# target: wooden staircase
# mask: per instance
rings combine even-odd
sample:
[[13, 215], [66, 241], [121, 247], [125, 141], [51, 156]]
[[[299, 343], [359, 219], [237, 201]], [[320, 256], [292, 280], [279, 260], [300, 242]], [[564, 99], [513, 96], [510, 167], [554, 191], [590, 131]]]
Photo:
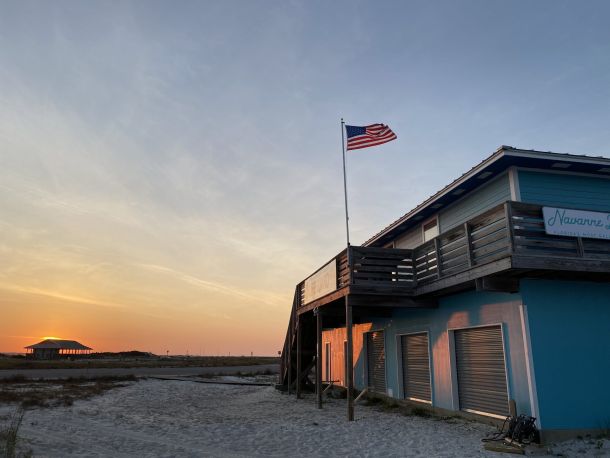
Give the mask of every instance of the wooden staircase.
[[[297, 315], [297, 307], [300, 302], [301, 296], [301, 288], [297, 285], [294, 296], [289, 322], [289, 324], [281, 357], [280, 364], [279, 382], [277, 388], [283, 391], [291, 392], [296, 389], [297, 383], [300, 383], [300, 390], [315, 391], [315, 384], [309, 377], [316, 367], [316, 323], [311, 314], [301, 315]], [[299, 335], [301, 340], [300, 362], [297, 361], [297, 350]], [[300, 366], [301, 372], [300, 377], [297, 377], [297, 368]]]

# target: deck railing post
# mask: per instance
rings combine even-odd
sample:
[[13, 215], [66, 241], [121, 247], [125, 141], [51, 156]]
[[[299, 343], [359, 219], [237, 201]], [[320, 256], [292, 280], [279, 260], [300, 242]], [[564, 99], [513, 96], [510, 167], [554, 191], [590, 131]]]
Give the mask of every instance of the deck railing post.
[[416, 287], [418, 282], [417, 276], [416, 255], [416, 250], [414, 247], [411, 252], [411, 260], [412, 270], [413, 274], [412, 275], [413, 287]]
[[468, 222], [465, 222], [464, 225], [465, 238], [466, 244], [469, 267], [472, 267], [474, 264], [472, 248], [472, 243], [470, 230], [470, 226]]
[[581, 237], [577, 237], [577, 253], [579, 257], [584, 257], [584, 246], [583, 241]]
[[348, 274], [348, 285], [352, 285], [353, 283], [353, 251], [351, 246], [348, 246], [346, 256], [347, 254]]
[[510, 254], [514, 253], [514, 230], [512, 214], [512, 201], [507, 201], [504, 205], [504, 209], [506, 221], [506, 226], [508, 234], [509, 242], [509, 247], [508, 249]]
[[440, 242], [439, 237], [435, 237], [434, 240], [434, 246], [436, 259], [437, 271], [437, 279], [440, 279], [442, 276], [442, 265], [441, 261]]
[[335, 268], [336, 266], [335, 273], [335, 289], [339, 289], [340, 287], [341, 266], [341, 254], [339, 254], [335, 259]]

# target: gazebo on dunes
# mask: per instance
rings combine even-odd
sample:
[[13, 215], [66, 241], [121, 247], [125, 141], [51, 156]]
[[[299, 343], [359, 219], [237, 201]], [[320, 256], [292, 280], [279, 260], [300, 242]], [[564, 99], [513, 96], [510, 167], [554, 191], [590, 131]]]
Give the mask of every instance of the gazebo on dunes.
[[57, 359], [63, 356], [79, 356], [91, 354], [92, 349], [76, 341], [70, 340], [46, 339], [38, 343], [25, 347], [26, 351], [26, 355], [35, 359]]

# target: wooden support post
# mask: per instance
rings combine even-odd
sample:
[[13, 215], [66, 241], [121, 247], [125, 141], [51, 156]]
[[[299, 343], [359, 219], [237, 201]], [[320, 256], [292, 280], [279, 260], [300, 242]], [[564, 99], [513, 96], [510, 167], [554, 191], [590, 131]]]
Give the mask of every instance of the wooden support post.
[[287, 383], [288, 385], [287, 392], [289, 396], [292, 392], [291, 390], [292, 380], [292, 355], [291, 351], [292, 349], [293, 331], [292, 330], [293, 326], [292, 321], [289, 323], [288, 344], [288, 356], [287, 371], [288, 369], [287, 378]]
[[316, 386], [317, 404], [318, 408], [322, 409], [322, 318], [320, 310], [316, 310], [317, 336], [317, 344], [316, 367]]
[[301, 355], [302, 347], [301, 349], [302, 341], [302, 335], [300, 322], [300, 318], [297, 318], [297, 327], [296, 331], [297, 347], [297, 355], [296, 353], [297, 360], [296, 364], [297, 368], [296, 385], [296, 398], [299, 399], [301, 398], [301, 365], [302, 359]]
[[353, 348], [352, 315], [352, 308], [349, 304], [349, 296], [345, 296], [346, 316], [346, 329], [347, 351], [346, 357], [347, 361], [346, 365], [347, 367], [346, 377], [347, 393], [347, 413], [348, 421], [353, 421], [354, 419], [353, 381]]

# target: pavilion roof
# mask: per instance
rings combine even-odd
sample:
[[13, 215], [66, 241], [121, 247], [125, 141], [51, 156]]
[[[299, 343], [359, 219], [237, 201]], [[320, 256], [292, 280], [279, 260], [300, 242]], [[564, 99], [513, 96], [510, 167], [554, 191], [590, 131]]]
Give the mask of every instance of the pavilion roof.
[[76, 341], [72, 340], [46, 339], [36, 344], [25, 347], [27, 349], [58, 349], [62, 350], [66, 349], [73, 350], [91, 350], [91, 348], [84, 345]]

